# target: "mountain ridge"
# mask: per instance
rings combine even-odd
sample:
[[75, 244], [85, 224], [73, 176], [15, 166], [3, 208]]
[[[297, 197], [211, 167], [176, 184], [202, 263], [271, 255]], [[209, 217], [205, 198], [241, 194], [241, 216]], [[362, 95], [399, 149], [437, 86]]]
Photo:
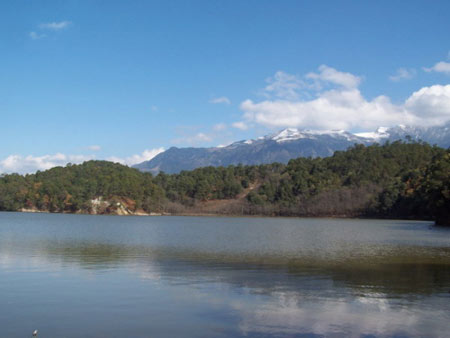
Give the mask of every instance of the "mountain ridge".
[[156, 174], [161, 171], [171, 174], [206, 166], [251, 165], [265, 164], [275, 162], [286, 163], [291, 159], [301, 157], [327, 157], [332, 155], [335, 151], [347, 149], [355, 144], [369, 145], [376, 143], [384, 143], [388, 141], [405, 140], [418, 142], [422, 141], [446, 148], [450, 146], [450, 124], [439, 127], [416, 127], [401, 125], [393, 127], [380, 127], [374, 132], [353, 133], [343, 130], [326, 130], [322, 131], [292, 128], [286, 128], [274, 133], [254, 139], [237, 141], [222, 147], [190, 147], [182, 148], [172, 147], [156, 156], [152, 159], [132, 166], [144, 172]]

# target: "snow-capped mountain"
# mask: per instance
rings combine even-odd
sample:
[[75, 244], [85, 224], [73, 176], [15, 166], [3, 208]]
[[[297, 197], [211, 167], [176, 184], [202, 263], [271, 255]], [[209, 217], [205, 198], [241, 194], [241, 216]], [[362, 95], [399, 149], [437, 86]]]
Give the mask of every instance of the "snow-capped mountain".
[[375, 141], [376, 142], [382, 141], [386, 139], [389, 139], [390, 136], [389, 131], [390, 128], [383, 127], [379, 127], [375, 132], [368, 132], [356, 133], [355, 136], [360, 137]]
[[387, 137], [391, 140], [405, 139], [409, 138], [414, 141], [424, 141], [430, 144], [435, 144], [442, 147], [446, 148], [450, 147], [450, 124], [444, 126], [434, 127], [414, 127], [401, 125], [394, 127], [388, 129], [389, 137]]
[[376, 131], [367, 133], [352, 133], [342, 130], [329, 130], [325, 131], [301, 130], [294, 128], [287, 128], [275, 133], [254, 139], [235, 142], [225, 147], [197, 148], [179, 148], [173, 147], [155, 157], [149, 161], [143, 162], [134, 166], [142, 171], [174, 173], [206, 166], [222, 166], [242, 164], [247, 165], [277, 162], [286, 163], [291, 159], [299, 157], [322, 157], [331, 156], [336, 150], [344, 150], [355, 144], [362, 144], [369, 145], [375, 143], [383, 143], [387, 141], [404, 140], [423, 141], [446, 148], [450, 146], [450, 126], [436, 127], [412, 127], [400, 125], [392, 128], [379, 127]]
[[296, 128], [287, 128], [277, 133], [262, 138], [268, 140], [268, 139], [273, 140], [279, 143], [292, 141], [300, 139], [318, 139], [324, 135], [338, 139], [360, 142], [361, 138], [353, 134], [343, 130], [326, 130], [322, 131], [306, 130], [299, 130]]

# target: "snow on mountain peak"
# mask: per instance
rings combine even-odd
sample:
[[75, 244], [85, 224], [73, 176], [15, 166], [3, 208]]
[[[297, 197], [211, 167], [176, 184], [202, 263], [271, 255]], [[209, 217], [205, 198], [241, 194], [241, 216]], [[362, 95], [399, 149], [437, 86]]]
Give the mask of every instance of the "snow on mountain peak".
[[[386, 134], [389, 128], [387, 127], [378, 127], [376, 131], [379, 134]], [[398, 126], [403, 129], [405, 128], [405, 126], [401, 125]]]
[[296, 140], [304, 138], [315, 139], [319, 136], [324, 136], [324, 135], [332, 137], [343, 138], [347, 140], [354, 140], [355, 138], [354, 134], [349, 133], [344, 130], [301, 130], [301, 131], [295, 128], [286, 128], [275, 134], [269, 135], [267, 138], [275, 141], [279, 143], [283, 142]]
[[[231, 145], [234, 146], [260, 144], [261, 142], [268, 141], [273, 141], [280, 143], [295, 141], [301, 139], [305, 139], [316, 140], [321, 139], [326, 140], [326, 136], [337, 139], [335, 140], [350, 141], [353, 143], [360, 143], [369, 144], [375, 142], [383, 142], [389, 139], [398, 139], [403, 137], [407, 134], [413, 135], [415, 139], [419, 139], [418, 135], [424, 131], [424, 128], [416, 128], [403, 125], [399, 125], [395, 127], [378, 127], [374, 132], [365, 132], [353, 133], [343, 130], [315, 130], [305, 129], [301, 130], [296, 128], [286, 128], [275, 133], [253, 139], [236, 142]], [[442, 128], [439, 130], [433, 130], [434, 137], [445, 135], [447, 135], [447, 129]]]
[[287, 128], [274, 135], [270, 135], [269, 138], [277, 142], [281, 142], [295, 140], [306, 137], [297, 129], [295, 128]]
[[372, 139], [377, 141], [381, 139], [387, 138], [390, 136], [389, 133], [389, 128], [387, 127], [378, 127], [376, 131], [374, 132], [367, 132], [355, 133], [356, 136], [368, 139]]

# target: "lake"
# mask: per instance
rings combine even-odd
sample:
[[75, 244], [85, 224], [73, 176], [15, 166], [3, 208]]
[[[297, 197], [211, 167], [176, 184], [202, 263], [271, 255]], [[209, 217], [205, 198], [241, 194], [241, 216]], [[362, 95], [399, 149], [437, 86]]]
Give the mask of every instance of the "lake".
[[0, 337], [29, 337], [34, 329], [39, 329], [38, 337], [347, 337], [448, 337], [450, 330], [450, 230], [432, 226], [430, 222], [382, 220], [272, 218], [188, 217], [131, 217], [48, 214], [0, 213]]

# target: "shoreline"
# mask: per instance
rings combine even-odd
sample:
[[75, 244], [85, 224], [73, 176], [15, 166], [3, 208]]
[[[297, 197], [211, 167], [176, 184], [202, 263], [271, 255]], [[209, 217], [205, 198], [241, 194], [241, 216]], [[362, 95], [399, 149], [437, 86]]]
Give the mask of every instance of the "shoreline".
[[272, 215], [256, 214], [252, 215], [244, 214], [231, 214], [209, 213], [168, 213], [164, 212], [160, 213], [154, 212], [149, 213], [141, 212], [131, 212], [126, 214], [118, 213], [101, 213], [73, 212], [53, 212], [34, 209], [28, 209], [22, 208], [21, 210], [11, 211], [0, 211], [1, 212], [33, 213], [55, 214], [76, 215], [103, 216], [137, 216], [141, 217], [150, 216], [150, 217], [161, 216], [196, 217], [218, 217], [241, 218], [304, 218], [317, 219], [321, 218], [326, 219], [346, 219], [365, 220], [363, 219], [372, 220], [397, 220], [408, 221], [427, 222], [431, 222], [436, 226], [445, 227], [450, 225], [437, 224], [435, 220], [427, 219], [405, 218], [395, 218], [373, 217], [342, 215], [291, 215], [293, 216], [285, 215]]

